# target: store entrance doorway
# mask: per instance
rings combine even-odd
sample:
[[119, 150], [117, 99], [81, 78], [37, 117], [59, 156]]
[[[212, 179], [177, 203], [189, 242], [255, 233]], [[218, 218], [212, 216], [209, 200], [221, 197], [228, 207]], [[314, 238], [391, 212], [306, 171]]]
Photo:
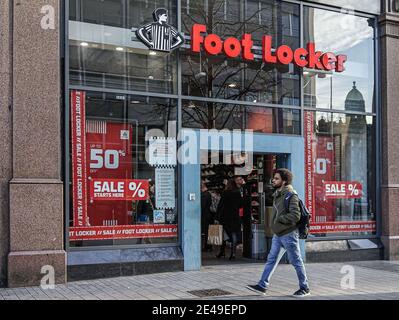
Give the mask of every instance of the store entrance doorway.
[[[255, 262], [265, 261], [270, 248], [272, 235], [270, 224], [272, 209], [272, 195], [274, 191], [271, 185], [273, 171], [278, 168], [286, 168], [289, 163], [289, 154], [255, 153], [253, 157], [252, 166], [242, 170], [243, 164], [238, 165], [231, 161], [222, 161], [217, 164], [211, 164], [201, 165], [201, 249], [202, 265], [228, 264], [232, 263]], [[209, 225], [219, 224], [223, 225], [223, 217], [224, 197], [229, 200], [228, 210], [234, 209], [235, 197], [243, 196], [242, 203], [242, 210], [238, 210], [239, 217], [226, 213], [231, 219], [239, 218], [240, 228], [236, 249], [232, 248], [231, 235], [226, 231], [232, 224], [227, 221], [228, 226], [224, 229], [223, 238], [226, 242], [225, 250], [221, 245], [208, 245], [208, 237]], [[231, 191], [225, 190], [228, 183], [234, 184], [238, 173], [245, 182], [232, 197], [225, 194]], [[234, 249], [234, 258], [230, 259], [232, 251]], [[223, 154], [219, 154], [219, 159], [223, 159]]]

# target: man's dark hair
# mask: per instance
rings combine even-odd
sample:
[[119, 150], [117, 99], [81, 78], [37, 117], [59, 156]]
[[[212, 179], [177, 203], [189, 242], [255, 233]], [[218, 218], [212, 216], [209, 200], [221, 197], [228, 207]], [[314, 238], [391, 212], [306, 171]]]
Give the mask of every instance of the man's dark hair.
[[168, 15], [168, 10], [164, 8], [160, 8], [156, 9], [153, 13], [153, 16], [155, 21], [159, 21], [159, 17], [164, 14]]
[[273, 176], [277, 173], [281, 176], [282, 180], [286, 182], [286, 186], [287, 185], [291, 184], [293, 179], [293, 175], [291, 171], [285, 168], [281, 168], [274, 170], [273, 175]]
[[238, 188], [235, 182], [235, 178], [231, 178], [233, 179], [229, 179], [227, 184], [225, 188], [226, 191], [233, 191], [238, 190]]

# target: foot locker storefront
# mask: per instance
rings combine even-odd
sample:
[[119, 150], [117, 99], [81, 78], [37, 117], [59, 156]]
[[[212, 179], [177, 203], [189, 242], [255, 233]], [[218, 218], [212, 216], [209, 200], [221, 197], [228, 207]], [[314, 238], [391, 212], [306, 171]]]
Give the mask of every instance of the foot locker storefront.
[[[70, 280], [101, 276], [126, 275], [173, 270], [199, 270], [201, 264], [201, 182], [215, 195], [223, 191], [223, 182], [235, 168], [230, 164], [215, 164], [210, 161], [210, 153], [253, 152], [252, 165], [243, 176], [251, 196], [249, 212], [243, 219], [243, 257], [262, 260], [267, 252], [267, 238], [272, 236], [268, 223], [270, 212], [270, 173], [273, 168], [283, 166], [293, 170], [295, 188], [312, 213], [312, 235], [302, 247], [310, 261], [321, 259], [320, 252], [335, 253], [325, 249], [346, 246], [347, 256], [378, 257], [381, 247], [379, 240], [379, 168], [376, 156], [379, 152], [377, 123], [379, 103], [375, 14], [360, 10], [348, 15], [336, 7], [299, 1], [257, 0], [160, 1], [68, 0], [67, 5], [66, 97], [68, 107], [65, 116], [66, 144], [66, 241], [68, 252], [68, 273]], [[223, 130], [238, 134], [241, 145], [212, 144], [212, 138], [217, 140]], [[188, 140], [196, 142], [195, 151], [180, 161]], [[252, 139], [252, 150], [245, 150], [245, 136], [250, 131]], [[204, 129], [210, 137], [204, 144], [200, 138]]]

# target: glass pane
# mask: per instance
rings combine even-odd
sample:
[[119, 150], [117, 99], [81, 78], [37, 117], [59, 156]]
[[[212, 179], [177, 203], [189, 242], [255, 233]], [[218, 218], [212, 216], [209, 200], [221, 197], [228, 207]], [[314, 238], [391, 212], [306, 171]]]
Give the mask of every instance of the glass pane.
[[346, 55], [345, 69], [342, 73], [311, 70], [304, 71], [304, 103], [306, 107], [329, 108], [363, 112], [374, 112], [374, 68], [375, 64], [374, 57], [374, 19], [366, 18], [319, 9], [304, 7], [304, 43], [315, 42], [317, 51], [329, 52]]
[[[278, 1], [270, 0], [256, 1], [246, 0], [247, 7], [246, 16], [246, 32], [252, 34], [255, 45], [262, 46], [262, 36], [267, 35], [272, 36], [274, 48], [281, 45], [287, 45], [294, 50], [300, 46], [300, 36], [299, 27], [300, 23], [299, 14], [299, 6]], [[299, 69], [292, 64], [288, 65], [283, 65], [279, 64], [275, 65], [263, 63], [260, 58], [256, 61], [247, 63], [245, 73], [245, 97], [246, 101], [257, 102], [263, 102], [288, 105], [300, 105], [300, 98]]]
[[242, 25], [243, 19], [241, 9], [241, 0], [182, 0], [182, 31], [185, 33], [190, 34], [192, 25], [196, 23], [206, 25], [208, 33], [213, 33], [217, 34], [222, 38], [232, 36], [236, 36], [242, 31], [243, 23]]
[[185, 127], [207, 129], [216, 129], [220, 130], [225, 129], [231, 130], [236, 129], [244, 130], [251, 129], [255, 132], [264, 133], [300, 134], [300, 110], [296, 110], [272, 108], [215, 103], [213, 102], [201, 102], [183, 101], [182, 118], [184, 128]]
[[152, 14], [155, 9], [160, 8], [166, 8], [168, 11], [168, 24], [175, 26], [177, 26], [177, 1], [175, 0], [127, 0], [128, 4], [128, 11], [127, 20], [128, 28], [137, 27], [153, 22]]
[[[70, 18], [69, 28], [70, 84], [75, 85], [138, 91], [169, 93], [177, 93], [177, 56], [175, 52], [169, 54], [161, 52], [150, 52], [144, 44], [137, 40], [131, 28], [153, 21], [152, 12], [160, 3], [156, 1], [148, 1], [130, 2], [128, 7], [126, 1], [112, 1], [108, 0], [100, 1], [92, 0], [88, 1], [71, 1], [72, 12]], [[174, 23], [176, 16], [175, 1], [166, 1], [161, 3], [168, 9], [168, 15], [170, 23]], [[142, 7], [139, 11], [136, 6]]]
[[[299, 20], [299, 6], [278, 1], [266, 0], [259, 1], [241, 0], [227, 1], [223, 0], [195, 1], [183, 0], [182, 5], [182, 19], [183, 31], [189, 35], [194, 24], [204, 24], [208, 34], [215, 34], [224, 40], [230, 37], [234, 37], [240, 40], [244, 34], [251, 34], [254, 45], [251, 52], [255, 54], [255, 61], [247, 61], [240, 55], [236, 58], [228, 58], [225, 54], [211, 55], [203, 50], [199, 53], [193, 53], [190, 49], [182, 50], [182, 74], [183, 86], [182, 91], [184, 95], [219, 98], [233, 100], [242, 100], [254, 102], [265, 102], [278, 104], [295, 105], [300, 105], [300, 91], [299, 70], [291, 64], [287, 66], [279, 65], [269, 65], [262, 62], [261, 55], [262, 35], [269, 35], [273, 37], [273, 46], [284, 44], [289, 45], [293, 50], [300, 46]], [[245, 6], [245, 14], [242, 13]]]
[[99, 45], [94, 43], [90, 43], [85, 46], [77, 41], [70, 41], [70, 85], [77, 85], [98, 87], [151, 92], [170, 93], [176, 93], [177, 70], [176, 59], [176, 53], [168, 55], [158, 53], [155, 55], [150, 55], [148, 50], [144, 50], [136, 48], [109, 47], [103, 44]]
[[[71, 98], [71, 142], [72, 184], [71, 189], [72, 199], [70, 217], [70, 242], [73, 247], [124, 244], [177, 243], [177, 198], [176, 184], [177, 178], [175, 166], [168, 169], [157, 169], [148, 163], [146, 154], [149, 144], [149, 136], [168, 136], [169, 127], [176, 121], [176, 104], [175, 100], [139, 96], [73, 91]], [[159, 193], [165, 192], [165, 181], [167, 182], [169, 197], [168, 208], [164, 207]]]
[[111, 26], [129, 29], [133, 27], [137, 27], [149, 22], [153, 22], [152, 14], [155, 9], [162, 7], [168, 10], [169, 23], [175, 26], [177, 21], [176, 14], [176, 0], [165, 0], [161, 1], [157, 0], [70, 0], [69, 2], [70, 20], [102, 25]]
[[287, 45], [294, 49], [298, 48], [300, 44], [300, 29], [299, 6], [294, 4], [286, 3], [280, 1], [270, 0], [246, 0], [245, 28], [245, 32], [252, 34], [252, 40], [256, 43], [253, 45], [262, 46], [262, 37], [265, 35], [272, 36], [274, 48], [283, 44]]
[[349, 10], [354, 10], [361, 11], [369, 13], [378, 14], [380, 14], [381, 10], [381, 1], [379, 0], [312, 0], [307, 2], [316, 2], [324, 4], [333, 6], [342, 7], [342, 10], [346, 12]]
[[334, 236], [371, 235], [376, 233], [376, 200], [375, 177], [376, 173], [375, 162], [375, 126], [373, 117], [343, 114], [333, 114], [305, 112], [305, 144], [306, 148], [305, 155], [306, 168], [307, 204], [312, 210], [312, 234], [317, 237]]
[[124, 5], [124, 0], [85, 0], [81, 2], [81, 12], [83, 20], [81, 20], [85, 22], [97, 24], [101, 24], [118, 27], [123, 27]]

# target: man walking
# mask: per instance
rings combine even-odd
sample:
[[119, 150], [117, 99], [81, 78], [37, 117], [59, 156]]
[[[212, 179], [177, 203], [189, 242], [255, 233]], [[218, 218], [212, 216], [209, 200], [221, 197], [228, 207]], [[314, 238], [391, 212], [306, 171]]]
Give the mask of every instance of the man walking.
[[[287, 252], [290, 263], [295, 267], [299, 282], [299, 290], [292, 295], [295, 297], [304, 297], [309, 295], [310, 291], [303, 261], [301, 257], [299, 243], [299, 236], [297, 224], [301, 215], [298, 196], [291, 186], [293, 177], [292, 173], [287, 169], [276, 169], [272, 181], [272, 185], [276, 190], [274, 194], [273, 207], [272, 229], [275, 234], [272, 240], [272, 244], [263, 273], [259, 282], [255, 285], [249, 285], [247, 288], [258, 293], [265, 294], [269, 286], [271, 277], [284, 253]], [[288, 210], [286, 210], [286, 202], [290, 196]]]

